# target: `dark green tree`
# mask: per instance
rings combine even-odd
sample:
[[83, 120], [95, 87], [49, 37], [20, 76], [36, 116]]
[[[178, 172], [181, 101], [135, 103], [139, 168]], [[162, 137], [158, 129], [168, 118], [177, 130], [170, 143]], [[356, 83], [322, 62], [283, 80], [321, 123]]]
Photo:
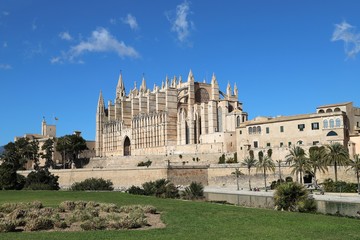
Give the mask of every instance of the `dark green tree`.
[[45, 163], [44, 168], [49, 169], [47, 168], [53, 167], [54, 164], [53, 159], [54, 147], [54, 143], [53, 139], [49, 138], [44, 143], [41, 148], [43, 152], [44, 153], [41, 153], [42, 158], [46, 159], [45, 160]]
[[66, 135], [62, 137], [58, 138], [56, 146], [56, 151], [60, 152], [62, 154], [64, 167], [66, 163], [70, 165], [72, 163], [76, 160], [77, 160], [80, 153], [87, 149], [86, 142], [82, 137], [75, 134], [71, 135]]
[[353, 170], [356, 174], [358, 189], [358, 194], [360, 194], [360, 182], [359, 178], [360, 168], [360, 155], [358, 154], [357, 153], [354, 157], [354, 159], [350, 161], [349, 166], [350, 168], [347, 170]]
[[263, 173], [265, 189], [266, 192], [267, 190], [266, 173], [267, 171], [271, 171], [274, 172], [275, 170], [275, 165], [272, 159], [268, 156], [263, 156], [263, 153], [260, 151], [258, 155], [259, 157], [259, 159], [256, 165], [257, 169], [257, 171], [262, 171]]
[[317, 189], [317, 180], [316, 173], [319, 171], [323, 173], [328, 170], [327, 167], [325, 160], [325, 147], [321, 146], [321, 147], [316, 146], [312, 146], [309, 150], [309, 163], [312, 170], [312, 175], [313, 173], [315, 186]]
[[346, 149], [343, 145], [337, 142], [336, 142], [329, 145], [326, 145], [326, 152], [325, 157], [328, 165], [334, 165], [335, 178], [335, 182], [337, 182], [337, 167], [338, 165], [343, 166], [347, 166], [350, 162], [348, 151]]
[[289, 164], [292, 169], [292, 174], [296, 174], [298, 180], [298, 178], [300, 178], [300, 182], [302, 185], [303, 181], [303, 174], [308, 171], [311, 171], [311, 168], [308, 159], [306, 158], [306, 154], [303, 148], [302, 148], [298, 146], [294, 146], [291, 150], [290, 148], [290, 152], [286, 157], [286, 163]]
[[257, 162], [257, 160], [251, 157], [251, 154], [250, 156], [245, 158], [241, 164], [243, 166], [247, 168], [248, 170], [249, 180], [248, 178], [249, 186], [249, 190], [252, 190], [251, 183], [251, 168], [256, 166]]

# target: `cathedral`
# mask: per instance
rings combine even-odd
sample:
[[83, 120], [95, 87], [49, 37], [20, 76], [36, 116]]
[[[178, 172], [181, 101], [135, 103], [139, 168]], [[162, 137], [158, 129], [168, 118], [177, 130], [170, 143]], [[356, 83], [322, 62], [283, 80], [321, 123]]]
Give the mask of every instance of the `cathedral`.
[[235, 129], [247, 120], [247, 113], [243, 112], [242, 105], [238, 100], [238, 90], [235, 83], [233, 92], [228, 82], [226, 92], [222, 92], [219, 88], [218, 82], [214, 73], [210, 83], [196, 81], [191, 69], [185, 82], [181, 77], [166, 78], [160, 86], [154, 85], [152, 90], [148, 89], [144, 76], [139, 90], [136, 85], [126, 94], [123, 78], [121, 72], [116, 89], [116, 97], [113, 103], [109, 100], [106, 107], [101, 91], [98, 100], [96, 119], [96, 156], [101, 157], [122, 156], [161, 155], [166, 156], [170, 155], [236, 152], [236, 138]]

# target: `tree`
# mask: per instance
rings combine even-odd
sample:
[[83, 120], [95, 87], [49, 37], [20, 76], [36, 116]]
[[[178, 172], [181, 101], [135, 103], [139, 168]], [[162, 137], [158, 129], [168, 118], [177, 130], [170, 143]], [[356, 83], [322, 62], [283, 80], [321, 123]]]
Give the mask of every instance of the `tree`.
[[252, 167], [256, 167], [257, 161], [257, 160], [252, 157], [251, 158], [251, 154], [250, 156], [245, 158], [241, 164], [243, 166], [247, 168], [248, 170], [249, 180], [248, 178], [249, 184], [249, 188], [250, 192], [252, 190], [251, 185], [251, 169]]
[[70, 164], [71, 163], [78, 159], [78, 155], [82, 152], [87, 149], [86, 142], [82, 137], [75, 134], [71, 135], [66, 135], [62, 137], [58, 138], [56, 146], [57, 151], [62, 153], [64, 168], [66, 163]]
[[47, 170], [49, 167], [53, 167], [53, 157], [54, 147], [54, 143], [53, 139], [49, 138], [44, 143], [41, 148], [41, 149], [45, 152], [40, 155], [45, 159], [45, 164], [44, 166]]
[[268, 170], [274, 172], [275, 170], [275, 165], [272, 159], [268, 156], [263, 156], [263, 153], [260, 151], [258, 155], [259, 157], [259, 159], [256, 165], [257, 169], [257, 171], [263, 171], [264, 182], [265, 186], [265, 191], [267, 191], [266, 176], [266, 171]]
[[350, 168], [348, 170], [352, 169], [356, 174], [357, 180], [358, 190], [358, 194], [360, 194], [360, 183], [359, 179], [360, 167], [360, 155], [358, 154], [355, 155], [353, 160], [350, 160], [349, 164]]
[[325, 149], [323, 146], [319, 147], [318, 146], [314, 146], [309, 148], [309, 163], [312, 170], [312, 173], [314, 178], [315, 188], [317, 188], [317, 179], [316, 175], [317, 171], [323, 172], [323, 173], [328, 170], [326, 164], [324, 160], [325, 153]]
[[24, 168], [25, 163], [26, 163], [31, 160], [34, 160], [35, 164], [35, 168], [36, 167], [38, 166], [37, 162], [38, 162], [39, 155], [38, 151], [39, 149], [37, 140], [30, 141], [29, 139], [25, 138], [20, 138], [14, 142], [10, 142], [6, 145], [4, 147], [5, 151], [3, 155], [3, 159], [5, 163], [9, 164], [16, 170], [20, 170], [18, 169]]
[[243, 174], [239, 169], [240, 168], [235, 168], [235, 172], [230, 173], [236, 176], [237, 186], [237, 190], [239, 190], [239, 179], [240, 175], [244, 175]]
[[310, 165], [305, 152], [302, 148], [298, 146], [294, 146], [291, 150], [290, 148], [290, 153], [286, 156], [286, 160], [287, 164], [289, 164], [292, 169], [292, 174], [296, 174], [298, 180], [299, 175], [300, 177], [300, 182], [302, 185], [303, 181], [303, 173], [307, 171], [311, 171]]
[[336, 142], [329, 145], [326, 145], [326, 152], [325, 156], [327, 163], [327, 164], [334, 165], [335, 178], [335, 182], [337, 182], [337, 167], [338, 165], [343, 166], [347, 166], [350, 162], [349, 155], [347, 151], [343, 145], [337, 142]]

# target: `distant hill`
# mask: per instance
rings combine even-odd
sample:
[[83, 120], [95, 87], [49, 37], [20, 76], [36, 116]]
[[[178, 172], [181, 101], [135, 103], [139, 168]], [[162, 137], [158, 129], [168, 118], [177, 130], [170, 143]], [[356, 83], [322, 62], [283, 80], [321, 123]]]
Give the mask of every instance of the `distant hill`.
[[4, 152], [5, 148], [4, 150], [4, 146], [0, 146], [0, 155]]

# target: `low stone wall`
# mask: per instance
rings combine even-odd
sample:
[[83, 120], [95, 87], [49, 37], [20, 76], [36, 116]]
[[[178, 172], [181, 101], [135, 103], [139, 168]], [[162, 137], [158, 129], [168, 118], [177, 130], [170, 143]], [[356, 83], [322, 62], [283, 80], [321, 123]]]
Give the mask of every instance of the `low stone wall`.
[[[152, 181], [163, 178], [168, 179], [176, 185], [188, 185], [193, 181], [200, 182], [205, 186], [216, 186], [233, 187], [237, 185], [237, 180], [234, 172], [237, 167], [244, 174], [239, 177], [239, 186], [244, 189], [248, 189], [249, 182], [248, 169], [240, 166], [240, 164], [216, 164], [208, 165], [172, 164], [169, 169], [165, 163], [163, 166], [138, 167], [124, 168], [92, 168], [76, 169], [52, 170], [52, 173], [59, 177], [59, 183], [62, 188], [68, 188], [75, 182], [79, 182], [91, 177], [107, 179], [112, 181], [116, 189], [123, 188], [127, 188], [133, 185], [140, 186], [145, 182]], [[264, 180], [262, 172], [256, 172], [256, 168], [251, 168], [251, 187], [264, 188]], [[341, 166], [338, 170], [338, 180], [356, 183], [356, 174], [352, 171], [347, 171]], [[333, 167], [329, 167], [328, 172], [322, 173], [318, 173], [318, 183], [321, 183], [324, 179], [329, 178], [334, 179], [334, 171]], [[274, 172], [267, 173], [267, 184], [269, 187], [272, 181], [276, 181], [279, 177], [279, 169], [278, 166]], [[283, 179], [289, 175], [295, 180], [295, 176], [291, 174], [291, 169], [287, 166], [282, 166], [280, 171]], [[31, 171], [20, 171], [19, 173], [26, 176]]]

